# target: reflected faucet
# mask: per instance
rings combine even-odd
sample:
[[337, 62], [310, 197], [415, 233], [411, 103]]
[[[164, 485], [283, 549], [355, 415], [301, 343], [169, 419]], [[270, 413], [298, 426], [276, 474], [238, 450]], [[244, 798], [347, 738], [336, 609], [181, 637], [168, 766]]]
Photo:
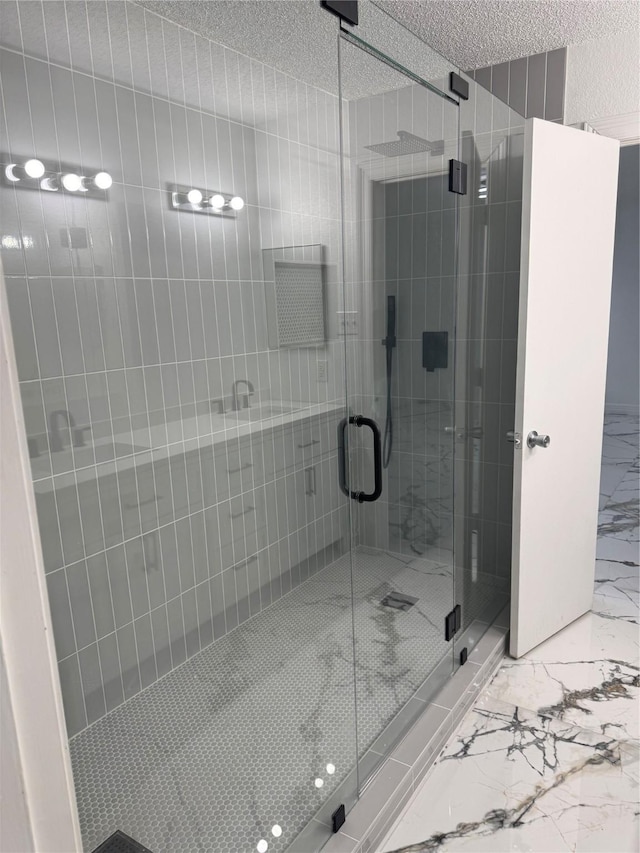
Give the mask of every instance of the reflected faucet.
[[[231, 407], [233, 411], [238, 411], [242, 408], [249, 408], [249, 398], [254, 392], [254, 385], [247, 379], [240, 379], [234, 381], [232, 389], [232, 400]], [[242, 406], [240, 403], [240, 395], [238, 395], [238, 386], [245, 384], [249, 393], [242, 395]]]
[[50, 413], [49, 418], [49, 439], [51, 452], [58, 452], [64, 450], [64, 444], [59, 429], [59, 421], [62, 416], [66, 422], [71, 434], [72, 443], [74, 447], [84, 447], [84, 431], [91, 428], [88, 426], [78, 428], [72, 414], [66, 410], [55, 410]]

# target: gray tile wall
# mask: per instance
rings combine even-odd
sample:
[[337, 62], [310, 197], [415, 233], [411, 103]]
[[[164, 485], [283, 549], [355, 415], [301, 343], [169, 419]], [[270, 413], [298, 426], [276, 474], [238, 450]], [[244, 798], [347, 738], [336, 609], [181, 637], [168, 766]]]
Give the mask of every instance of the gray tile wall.
[[[374, 417], [384, 428], [386, 388], [385, 352], [380, 342], [386, 333], [386, 295], [396, 294], [398, 343], [393, 353], [394, 447], [381, 501], [357, 508], [360, 543], [413, 556], [420, 554], [456, 567], [456, 600], [465, 601], [464, 616], [477, 615], [478, 604], [470, 600], [476, 570], [503, 589], [510, 575], [511, 513], [513, 445], [506, 441], [506, 432], [513, 429], [519, 280], [524, 118], [471, 79], [469, 100], [460, 105], [461, 148], [450, 147], [458, 132], [442, 128], [451, 107], [430, 96], [428, 109], [411, 109], [420, 87], [410, 87], [353, 104], [350, 119], [353, 164], [372, 158], [362, 149], [367, 143], [393, 139], [399, 128], [431, 140], [445, 138], [445, 154], [439, 159], [433, 155], [416, 155], [407, 167], [410, 174], [433, 173], [430, 177], [391, 181], [398, 160], [381, 158], [375, 169], [382, 183], [374, 184], [372, 221], [361, 221], [360, 228], [371, 241], [354, 263], [363, 266], [352, 274], [371, 313], [371, 326], [360, 329], [360, 410]], [[422, 367], [422, 331], [449, 331], [449, 367], [429, 373]], [[455, 155], [468, 164], [468, 194], [457, 197], [460, 223], [456, 227], [455, 198], [447, 189], [446, 162]], [[360, 458], [363, 480], [372, 467], [366, 451]], [[456, 441], [448, 431], [456, 426]]]
[[[476, 82], [470, 81], [470, 97], [460, 105], [461, 159], [469, 164], [469, 193], [460, 199], [460, 238], [456, 324], [458, 343], [455, 388], [455, 425], [464, 427], [455, 442], [455, 516], [456, 600], [462, 602], [465, 625], [473, 614], [477, 572], [489, 587], [495, 577], [496, 590], [505, 590], [510, 580], [513, 459], [513, 444], [507, 441], [506, 433], [514, 428], [518, 322], [524, 118]], [[483, 614], [489, 622], [493, 615]]]
[[566, 48], [560, 48], [555, 50], [469, 71], [470, 76], [521, 115], [527, 117], [536, 117], [562, 123], [564, 119], [564, 105], [566, 70]]
[[[438, 423], [440, 403], [451, 406], [453, 370], [427, 375], [421, 365], [422, 330], [439, 328], [441, 286], [444, 290], [442, 328], [452, 329], [456, 224], [454, 196], [443, 195], [444, 172], [449, 157], [457, 156], [457, 108], [420, 86], [407, 85], [407, 79], [397, 75], [395, 90], [352, 101], [348, 118], [352, 188], [348, 188], [347, 209], [353, 233], [346, 238], [347, 262], [346, 292], [353, 281], [359, 295], [361, 320], [357, 339], [347, 339], [361, 371], [352, 387], [360, 411], [376, 420], [384, 434], [386, 407], [386, 362], [381, 340], [386, 334], [386, 295], [395, 294], [397, 310], [397, 345], [393, 352], [392, 390], [394, 419], [394, 441], [391, 462], [383, 477], [383, 493], [380, 501], [355, 507], [359, 544], [416, 556], [451, 539], [453, 475], [450, 438], [431, 429], [433, 416]], [[442, 151], [395, 158], [373, 153], [366, 146], [396, 140], [398, 131], [408, 131], [423, 139], [442, 142]], [[373, 464], [368, 437], [364, 439], [358, 457], [357, 478], [367, 489], [371, 487]], [[373, 178], [371, 206], [363, 206], [358, 195], [358, 172]], [[401, 180], [403, 168], [411, 175], [435, 174], [431, 179]], [[451, 562], [451, 548], [442, 561]]]
[[[338, 301], [339, 234], [338, 116], [336, 98], [238, 53], [208, 41], [131, 3], [7, 3], [2, 3], [2, 107], [10, 153], [108, 171], [115, 180], [106, 200], [2, 188], [3, 256], [69, 734], [76, 733], [286, 593], [345, 549], [347, 518], [337, 484], [334, 412], [343, 404], [344, 351], [331, 321], [325, 348], [270, 351], [266, 339], [262, 250], [267, 247], [325, 245], [330, 306]], [[228, 410], [233, 380], [247, 378], [256, 387], [253, 401], [278, 400], [328, 404], [328, 413], [297, 425], [245, 436], [223, 425], [209, 401], [224, 398]], [[247, 204], [234, 220], [169, 210], [166, 185], [173, 182], [240, 194]], [[317, 360], [328, 362], [328, 381], [317, 381]], [[308, 488], [310, 467], [315, 473], [315, 494]], [[75, 430], [69, 427], [62, 411], [72, 414]]]
[[[444, 430], [452, 421], [456, 340], [455, 330], [456, 266], [456, 196], [448, 191], [448, 177], [442, 173], [431, 176], [387, 185], [380, 214], [384, 223], [385, 295], [396, 295], [398, 340], [392, 377], [394, 423], [394, 446], [388, 472], [389, 543], [392, 550], [408, 555], [422, 554], [448, 563], [452, 562], [453, 496], [453, 446], [451, 434]], [[447, 366], [428, 372], [422, 365], [422, 336], [424, 331], [448, 333], [449, 355]], [[403, 244], [403, 235], [414, 235], [409, 252]]]

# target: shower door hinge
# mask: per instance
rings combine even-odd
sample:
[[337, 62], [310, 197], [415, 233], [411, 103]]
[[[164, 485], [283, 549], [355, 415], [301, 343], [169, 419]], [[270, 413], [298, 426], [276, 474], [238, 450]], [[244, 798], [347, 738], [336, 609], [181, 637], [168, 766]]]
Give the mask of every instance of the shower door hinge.
[[357, 0], [321, 0], [321, 6], [337, 16], [341, 19], [354, 26], [358, 26], [358, 4]]
[[469, 100], [469, 83], [459, 75], [452, 71], [450, 74], [450, 78], [449, 87], [452, 92], [458, 95], [462, 100]]
[[340, 805], [331, 816], [332, 822], [332, 829], [333, 833], [337, 833], [342, 826], [345, 822], [346, 818], [346, 812], [344, 803]]
[[462, 625], [461, 614], [461, 605], [456, 605], [445, 618], [445, 640], [449, 642]]
[[449, 191], [459, 194], [467, 194], [467, 164], [459, 160], [449, 159]]

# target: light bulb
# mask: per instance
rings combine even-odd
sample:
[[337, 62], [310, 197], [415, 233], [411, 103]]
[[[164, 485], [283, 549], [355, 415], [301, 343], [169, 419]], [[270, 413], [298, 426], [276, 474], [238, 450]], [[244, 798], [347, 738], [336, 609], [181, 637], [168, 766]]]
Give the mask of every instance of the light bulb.
[[40, 160], [33, 158], [35, 159], [30, 159], [25, 163], [23, 168], [28, 177], [36, 179], [41, 178], [45, 172], [45, 166]]
[[197, 205], [201, 203], [203, 198], [202, 192], [197, 189], [191, 189], [187, 194], [187, 199], [189, 203], [193, 205]]
[[256, 847], [258, 853], [265, 853], [268, 849], [268, 843], [265, 839], [261, 839], [258, 843]]
[[14, 182], [18, 182], [20, 179], [18, 175], [14, 174], [14, 170], [17, 164], [10, 164], [5, 167], [5, 174], [8, 180]]
[[47, 191], [55, 192], [59, 190], [57, 179], [50, 177], [44, 177], [40, 182], [40, 189]]
[[314, 783], [316, 788], [322, 788], [324, 784], [324, 781], [320, 778], [316, 778]]
[[280, 825], [277, 824], [272, 827], [271, 831], [273, 836], [277, 838], [281, 836], [283, 831]]
[[216, 192], [209, 200], [209, 205], [215, 209], [218, 210], [223, 208], [225, 204], [224, 196]]
[[336, 769], [334, 764], [329, 762], [326, 766], [326, 770], [329, 775], [333, 775], [335, 773]]
[[240, 196], [232, 197], [229, 203], [230, 207], [234, 210], [237, 211], [241, 210], [244, 206], [244, 201]]
[[103, 171], [99, 172], [93, 177], [92, 182], [97, 189], [106, 190], [110, 188], [113, 182], [112, 178], [109, 173]]
[[72, 173], [67, 173], [62, 175], [61, 182], [64, 189], [70, 192], [75, 192], [82, 189], [82, 180], [79, 175]]

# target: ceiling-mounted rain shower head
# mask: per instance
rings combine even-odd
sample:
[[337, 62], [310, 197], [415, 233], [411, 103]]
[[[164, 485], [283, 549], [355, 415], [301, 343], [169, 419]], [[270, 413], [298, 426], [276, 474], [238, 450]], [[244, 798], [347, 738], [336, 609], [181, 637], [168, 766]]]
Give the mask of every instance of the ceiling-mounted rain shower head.
[[376, 153], [389, 157], [426, 153], [440, 155], [444, 153], [444, 142], [441, 140], [435, 142], [431, 142], [409, 132], [400, 130], [397, 134], [399, 140], [377, 144], [365, 146], [364, 147]]

